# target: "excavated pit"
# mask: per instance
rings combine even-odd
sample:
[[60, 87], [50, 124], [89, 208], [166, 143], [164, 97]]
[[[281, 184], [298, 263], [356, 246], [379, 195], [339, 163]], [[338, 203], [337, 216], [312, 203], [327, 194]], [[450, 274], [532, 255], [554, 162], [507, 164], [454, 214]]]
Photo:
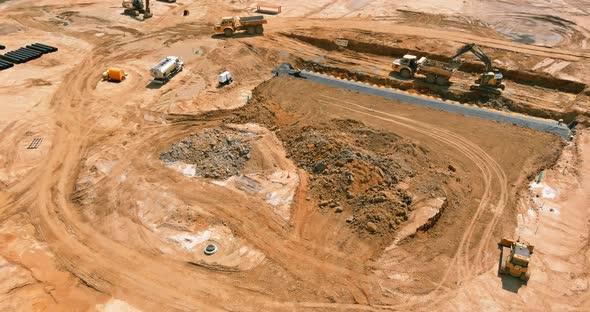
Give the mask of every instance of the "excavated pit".
[[[300, 168], [306, 171], [309, 178], [307, 200], [311, 200], [320, 212], [336, 217], [342, 214], [352, 229], [362, 237], [375, 239], [379, 246], [387, 246], [398, 239], [398, 231], [403, 228], [413, 215], [413, 204], [428, 199], [447, 198], [437, 212], [421, 219], [408, 236], [412, 237], [417, 232], [441, 231], [436, 225], [441, 220], [449, 221], [445, 214], [449, 209], [453, 215], [461, 201], [457, 196], [467, 196], [463, 192], [473, 193], [472, 185], [463, 190], [464, 176], [457, 171], [456, 167], [442, 160], [426, 146], [391, 132], [380, 130], [357, 120], [323, 114], [322, 102], [305, 104], [305, 108], [298, 107], [307, 96], [311, 99], [327, 94], [337, 94], [343, 91], [310, 83], [304, 80], [285, 77], [279, 77], [263, 83], [254, 90], [252, 103], [223, 117], [223, 123], [241, 123], [252, 122], [260, 124], [273, 131], [282, 142], [289, 158]], [[319, 89], [314, 95], [302, 95], [301, 83]], [[299, 91], [284, 92], [276, 86], [295, 85]], [[459, 115], [449, 115], [449, 118], [470, 119]], [[551, 135], [533, 131], [534, 135], [547, 136]], [[517, 130], [527, 134], [532, 130]], [[412, 111], [421, 109], [411, 107]], [[436, 115], [444, 113], [432, 112]]]
[[[278, 103], [259, 94], [255, 91], [254, 99], [247, 107], [235, 111], [234, 116], [228, 117], [223, 122], [232, 123], [254, 122], [273, 130], [282, 142], [289, 158], [309, 174], [309, 192], [321, 212], [328, 214], [343, 214], [349, 217], [346, 221], [361, 237], [377, 235], [385, 246], [391, 242], [400, 226], [408, 220], [414, 196], [445, 196], [441, 186], [446, 175], [427, 176], [427, 172], [420, 170], [424, 163], [432, 163], [432, 154], [427, 148], [390, 132], [380, 131], [355, 120], [335, 118], [313, 120], [297, 121], [300, 116], [280, 107]], [[399, 184], [409, 179], [414, 179], [427, 181], [417, 194], [412, 194]], [[422, 232], [427, 230], [436, 222], [436, 218], [427, 226], [421, 227]]]

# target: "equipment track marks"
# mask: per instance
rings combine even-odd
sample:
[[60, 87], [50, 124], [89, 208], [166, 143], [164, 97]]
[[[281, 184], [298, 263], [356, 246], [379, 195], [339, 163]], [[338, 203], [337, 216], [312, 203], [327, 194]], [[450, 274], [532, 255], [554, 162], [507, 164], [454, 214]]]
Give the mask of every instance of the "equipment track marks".
[[462, 153], [478, 167], [482, 175], [484, 190], [480, 203], [465, 232], [453, 259], [453, 263], [446, 272], [435, 291], [442, 287], [452, 270], [457, 267], [457, 276], [463, 276], [463, 280], [470, 278], [474, 274], [473, 268], [477, 272], [483, 269], [480, 263], [477, 269], [470, 261], [469, 247], [476, 228], [477, 221], [486, 210], [490, 210], [489, 206], [492, 199], [491, 188], [495, 177], [500, 187], [499, 199], [491, 209], [493, 218], [486, 228], [475, 255], [475, 263], [479, 263], [483, 249], [490, 239], [498, 218], [502, 213], [507, 201], [507, 193], [506, 189], [507, 181], [505, 174], [497, 162], [478, 146], [461, 136], [446, 130], [407, 118], [372, 109], [362, 105], [327, 96], [321, 94], [323, 98], [343, 103], [360, 108], [365, 111], [356, 110], [349, 107], [320, 99], [315, 99], [321, 103], [337, 106], [344, 109], [376, 118], [409, 128], [417, 132], [434, 138], [456, 149]]

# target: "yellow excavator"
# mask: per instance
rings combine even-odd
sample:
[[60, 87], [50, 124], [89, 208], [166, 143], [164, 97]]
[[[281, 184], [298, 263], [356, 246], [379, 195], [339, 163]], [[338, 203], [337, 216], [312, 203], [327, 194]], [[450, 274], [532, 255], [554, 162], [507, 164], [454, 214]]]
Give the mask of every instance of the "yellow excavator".
[[123, 0], [122, 5], [123, 8], [125, 8], [124, 13], [123, 11], [124, 14], [136, 17], [140, 15], [141, 14], [143, 14], [143, 18], [146, 19], [152, 17], [153, 15], [150, 10], [150, 0], [146, 0], [146, 3], [145, 8], [142, 0]]
[[[534, 250], [534, 246], [523, 242], [518, 239], [516, 241], [504, 238], [498, 243], [498, 246], [501, 250], [501, 259], [499, 269], [499, 274], [506, 274], [519, 278], [527, 283], [530, 277], [529, 266], [531, 256]], [[509, 251], [508, 255], [504, 255], [505, 250]]]
[[467, 52], [471, 52], [485, 64], [484, 74], [474, 82], [477, 84], [470, 86], [470, 89], [488, 95], [492, 95], [499, 96], [505, 88], [505, 84], [502, 82], [503, 78], [503, 74], [497, 69], [493, 68], [491, 60], [477, 44], [473, 43], [469, 43], [461, 48], [450, 58], [450, 62], [457, 61], [454, 59]]

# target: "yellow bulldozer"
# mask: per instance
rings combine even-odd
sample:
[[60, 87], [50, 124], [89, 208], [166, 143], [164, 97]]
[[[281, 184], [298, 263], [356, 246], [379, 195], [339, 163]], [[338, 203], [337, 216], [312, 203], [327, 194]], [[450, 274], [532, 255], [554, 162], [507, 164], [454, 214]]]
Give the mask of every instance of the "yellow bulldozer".
[[[501, 250], [499, 270], [499, 274], [504, 274], [513, 276], [518, 278], [527, 283], [530, 277], [529, 266], [531, 256], [534, 250], [534, 246], [520, 241], [518, 238], [516, 241], [503, 238], [498, 244], [498, 246]], [[504, 251], [510, 251], [505, 256]]]

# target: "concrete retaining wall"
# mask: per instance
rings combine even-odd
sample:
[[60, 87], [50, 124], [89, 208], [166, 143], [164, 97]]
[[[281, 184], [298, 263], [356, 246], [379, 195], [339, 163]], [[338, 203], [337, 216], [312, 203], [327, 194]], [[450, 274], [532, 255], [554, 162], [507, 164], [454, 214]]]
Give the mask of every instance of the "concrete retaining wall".
[[366, 84], [354, 81], [346, 80], [321, 74], [310, 72], [304, 70], [299, 73], [300, 77], [334, 87], [335, 87], [396, 100], [444, 111], [496, 121], [530, 128], [541, 131], [553, 133], [567, 139], [572, 135], [570, 129], [565, 125], [553, 120], [539, 118], [511, 112], [507, 112], [473, 106], [466, 104], [462, 104], [458, 102], [446, 101], [428, 96], [416, 94], [411, 94], [405, 91]]

